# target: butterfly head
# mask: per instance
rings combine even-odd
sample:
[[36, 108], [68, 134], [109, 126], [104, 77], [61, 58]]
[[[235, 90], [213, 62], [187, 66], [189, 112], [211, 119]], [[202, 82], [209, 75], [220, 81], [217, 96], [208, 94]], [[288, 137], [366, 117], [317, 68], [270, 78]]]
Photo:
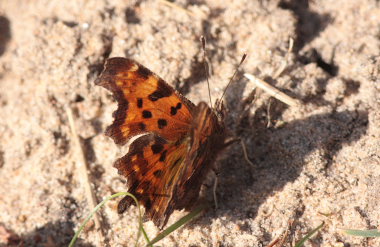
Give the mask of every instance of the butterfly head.
[[215, 114], [219, 123], [223, 125], [224, 125], [224, 122], [226, 113], [226, 109], [224, 104], [223, 99], [217, 99], [213, 108], [213, 111]]

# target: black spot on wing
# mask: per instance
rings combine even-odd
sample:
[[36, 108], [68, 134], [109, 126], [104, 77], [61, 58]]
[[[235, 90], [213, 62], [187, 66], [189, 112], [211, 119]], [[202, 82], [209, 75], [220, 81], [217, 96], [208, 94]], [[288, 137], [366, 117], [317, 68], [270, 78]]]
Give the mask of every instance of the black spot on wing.
[[135, 156], [133, 155], [138, 155], [139, 157], [143, 157], [143, 149], [148, 146], [154, 145], [162, 145], [162, 146], [168, 142], [164, 139], [156, 135], [143, 135], [135, 140], [135, 141], [131, 143], [127, 156], [130, 157]]
[[171, 96], [174, 90], [167, 85], [162, 79], [159, 79], [158, 82], [157, 89], [151, 94], [147, 97], [152, 101], [156, 101], [162, 98]]
[[170, 110], [171, 115], [176, 115], [178, 110], [181, 109], [182, 105], [182, 103], [180, 102], [178, 103], [177, 104], [174, 108], [172, 105], [171, 110], [171, 112]]
[[161, 178], [163, 174], [162, 170], [157, 170], [153, 172], [153, 175], [157, 178]]
[[140, 130], [145, 131], [146, 129], [146, 125], [144, 123], [140, 122], [139, 124]]
[[150, 198], [146, 198], [145, 203], [146, 211], [149, 211], [151, 209], [152, 205], [152, 200], [151, 202]]
[[142, 122], [136, 122], [134, 123], [130, 123], [129, 126], [130, 131], [133, 132], [139, 133], [143, 131], [146, 131], [146, 124]]
[[138, 108], [142, 108], [143, 106], [143, 99], [141, 98], [137, 98], [137, 106]]
[[160, 163], [161, 162], [165, 161], [167, 152], [167, 150], [163, 151], [159, 159]]
[[158, 128], [161, 129], [163, 129], [166, 125], [167, 127], [167, 121], [164, 119], [160, 119], [156, 122], [158, 123]]
[[177, 148], [182, 142], [182, 139], [178, 139], [174, 144]]
[[145, 79], [148, 79], [149, 76], [153, 74], [150, 70], [141, 65], [140, 64], [136, 72], [137, 73], [139, 77], [141, 77]]
[[156, 143], [152, 145], [151, 148], [153, 153], [156, 154], [160, 153], [163, 149], [164, 147], [163, 145], [159, 143]]
[[151, 118], [152, 117], [152, 113], [150, 111], [144, 110], [142, 113], [142, 117], [145, 118]]
[[175, 107], [171, 107], [170, 114], [174, 116], [175, 115], [177, 114], [177, 108]]

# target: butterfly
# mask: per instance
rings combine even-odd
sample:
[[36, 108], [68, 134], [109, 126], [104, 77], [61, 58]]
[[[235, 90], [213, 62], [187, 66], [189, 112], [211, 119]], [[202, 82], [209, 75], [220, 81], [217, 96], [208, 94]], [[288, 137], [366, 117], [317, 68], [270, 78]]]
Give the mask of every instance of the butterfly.
[[[118, 104], [117, 110], [113, 113], [114, 121], [106, 130], [105, 134], [113, 139], [116, 144], [124, 145], [133, 138], [126, 155], [116, 160], [114, 164], [119, 174], [127, 178], [128, 192], [132, 193], [145, 208], [145, 214], [160, 228], [164, 227], [173, 211], [184, 209], [189, 210], [197, 200], [202, 185], [218, 154], [226, 145], [227, 136], [224, 121], [224, 112], [223, 105], [220, 101], [215, 104], [215, 108], [210, 108], [207, 103], [201, 102], [196, 105], [175, 90], [161, 78], [142, 65], [130, 59], [119, 57], [109, 58], [105, 63], [104, 69], [94, 83], [110, 90]], [[118, 204], [118, 213], [123, 213], [134, 201], [126, 195]]]

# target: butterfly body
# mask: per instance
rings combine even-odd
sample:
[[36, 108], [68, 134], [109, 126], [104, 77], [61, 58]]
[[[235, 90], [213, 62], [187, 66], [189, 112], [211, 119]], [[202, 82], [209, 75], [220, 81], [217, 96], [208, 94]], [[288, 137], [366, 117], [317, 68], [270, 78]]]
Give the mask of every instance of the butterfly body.
[[[114, 122], [106, 129], [106, 135], [111, 137], [118, 145], [124, 145], [133, 137], [139, 136], [130, 145], [127, 154], [117, 160], [114, 165], [120, 174], [127, 178], [128, 191], [136, 196], [140, 203], [144, 204], [146, 214], [157, 226], [162, 227], [166, 224], [172, 212], [177, 209], [189, 209], [197, 200], [201, 186], [207, 174], [212, 167], [218, 153], [225, 145], [226, 135], [221, 107], [212, 110], [204, 101], [195, 105], [176, 91], [164, 81], [145, 67], [130, 59], [116, 57], [107, 60], [103, 71], [95, 83], [110, 90], [118, 103], [118, 107], [114, 114]], [[126, 197], [119, 203], [118, 210], [120, 214], [132, 203], [131, 197]]]

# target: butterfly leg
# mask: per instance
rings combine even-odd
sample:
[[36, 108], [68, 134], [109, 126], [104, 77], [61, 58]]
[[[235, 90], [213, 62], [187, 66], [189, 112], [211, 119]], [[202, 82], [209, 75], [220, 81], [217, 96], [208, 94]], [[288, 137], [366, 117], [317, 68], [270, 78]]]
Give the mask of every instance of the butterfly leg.
[[241, 145], [244, 157], [247, 163], [253, 167], [254, 166], [253, 162], [249, 159], [245, 143], [244, 142], [241, 138], [235, 137], [232, 138], [228, 140], [224, 143], [224, 148], [225, 148], [235, 143], [236, 142], [240, 142], [240, 146]]
[[215, 207], [216, 210], [218, 208], [218, 204], [216, 192], [218, 182], [219, 172], [219, 171], [214, 168], [211, 170], [214, 172], [215, 176], [213, 188], [213, 195]]
[[240, 141], [240, 143], [243, 151], [244, 157], [244, 158], [248, 164], [252, 166], [253, 168], [254, 166], [253, 162], [249, 159], [245, 143], [244, 142], [241, 138]]
[[237, 137], [232, 137], [228, 139], [227, 139], [223, 145], [222, 149], [226, 148], [231, 145], [235, 143], [236, 142], [242, 141], [241, 140], [241, 139]]

